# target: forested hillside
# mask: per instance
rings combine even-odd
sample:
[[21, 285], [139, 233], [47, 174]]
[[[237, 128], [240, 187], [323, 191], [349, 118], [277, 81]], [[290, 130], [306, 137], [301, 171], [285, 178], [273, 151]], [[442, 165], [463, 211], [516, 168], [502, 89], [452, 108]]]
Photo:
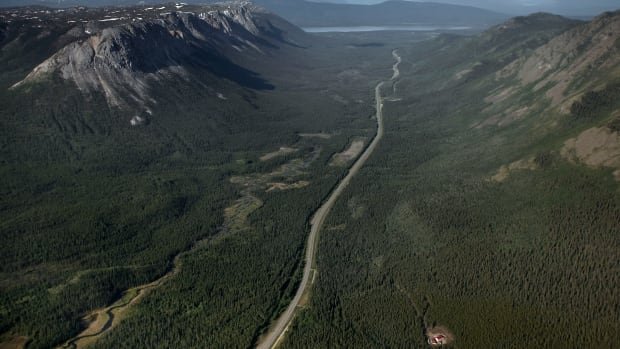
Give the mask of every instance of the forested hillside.
[[[96, 310], [135, 299], [137, 289], [170, 274], [118, 318], [124, 318], [99, 345], [103, 347], [204, 347], [206, 342], [216, 347], [249, 346], [293, 291], [309, 215], [345, 170], [327, 165], [333, 154], [347, 147], [351, 139], [372, 134], [372, 83], [390, 73], [390, 67], [375, 63], [389, 57], [389, 50], [348, 41], [315, 41], [281, 19], [263, 12], [254, 13], [249, 23], [246, 10], [185, 8], [198, 13], [160, 16], [158, 12], [140, 22], [125, 20], [97, 22], [111, 11], [124, 11], [139, 18], [146, 9], [138, 8], [51, 12], [48, 18], [31, 21], [32, 9], [23, 9], [18, 20], [2, 21], [0, 60], [0, 170], [3, 180], [0, 186], [0, 342], [47, 348], [61, 345], [95, 323], [105, 324], [106, 315]], [[97, 75], [101, 88], [81, 88], [78, 79]], [[106, 88], [114, 88], [128, 102], [112, 103]], [[175, 55], [147, 54], [156, 43]], [[147, 99], [130, 99], [135, 87], [126, 84], [137, 84]], [[86, 25], [64, 16], [94, 19]], [[295, 148], [293, 154], [278, 153], [281, 147]], [[31, 73], [43, 64], [44, 74]], [[91, 49], [100, 53], [93, 58]]]
[[401, 80], [393, 85], [393, 100], [385, 104], [386, 134], [379, 148], [335, 208], [321, 236], [317, 266], [318, 274], [311, 300], [286, 337], [285, 348], [378, 347], [426, 347], [428, 333], [444, 333], [452, 340], [448, 348], [614, 348], [620, 346], [620, 273], [620, 155], [619, 116], [620, 49], [619, 12], [604, 14], [586, 24], [541, 14], [513, 19], [471, 39], [444, 35], [422, 44], [402, 47]]
[[[620, 346], [620, 72], [620, 12], [603, 14], [588, 23], [542, 13], [514, 18], [474, 36], [432, 33], [341, 33], [310, 36], [288, 22], [246, 2], [198, 6], [175, 3], [117, 8], [50, 10], [37, 7], [0, 10], [0, 254], [0, 347], [155, 348], [251, 347], [289, 303], [300, 281], [310, 219], [376, 133], [375, 86], [394, 74], [395, 82], [382, 85], [384, 137], [333, 208], [320, 235], [313, 287], [280, 345], [292, 348], [428, 347], [428, 338], [441, 334], [454, 348], [615, 348]], [[393, 2], [386, 5], [398, 19], [408, 15], [398, 9], [436, 5]], [[479, 22], [487, 16], [475, 11], [465, 13]], [[332, 5], [303, 3], [316, 11]]]

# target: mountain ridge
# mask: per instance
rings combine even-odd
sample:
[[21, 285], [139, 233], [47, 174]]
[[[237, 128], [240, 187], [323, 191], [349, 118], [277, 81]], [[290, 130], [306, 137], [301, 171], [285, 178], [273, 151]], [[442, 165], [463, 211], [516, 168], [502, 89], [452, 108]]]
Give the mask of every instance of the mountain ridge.
[[434, 24], [469, 25], [479, 27], [484, 27], [506, 19], [507, 15], [474, 7], [432, 2], [414, 2], [399, 0], [392, 0], [372, 5], [323, 3], [300, 0], [289, 1], [283, 0], [257, 0], [257, 3], [271, 10], [297, 25], [302, 26], [345, 26], [378, 25]]
[[[601, 81], [611, 76], [616, 76], [620, 71], [620, 48], [618, 44], [620, 40], [620, 11], [603, 13], [591, 21], [580, 24], [558, 35], [545, 44], [535, 49], [530, 55], [520, 57], [502, 69], [497, 75], [497, 79], [507, 79], [516, 78], [522, 87], [533, 85], [533, 91], [545, 91], [544, 96], [550, 100], [552, 107], [559, 107], [560, 112], [567, 113], [571, 104], [589, 90], [601, 88]], [[604, 76], [596, 75], [596, 71], [607, 72]], [[504, 96], [509, 98], [510, 92]]]
[[[71, 28], [67, 33], [73, 33], [70, 42], [37, 66], [22, 80], [10, 87], [16, 89], [56, 76], [74, 83], [83, 93], [103, 92], [110, 106], [144, 108], [157, 102], [149, 96], [148, 89], [152, 82], [164, 79], [192, 80], [189, 68], [202, 69], [249, 87], [257, 89], [270, 89], [270, 85], [245, 68], [235, 63], [240, 56], [266, 55], [266, 51], [275, 49], [282, 45], [295, 46], [294, 40], [289, 41], [281, 35], [288, 30], [288, 36], [296, 35], [294, 27], [278, 20], [274, 16], [247, 2], [226, 5], [214, 5], [203, 7], [185, 7], [180, 10], [168, 7], [161, 10], [149, 18], [136, 17], [129, 19], [124, 17], [112, 18], [108, 15]], [[303, 35], [299, 30], [297, 38]]]
[[[506, 130], [531, 127], [534, 134], [546, 134], [551, 138], [556, 138], [556, 147], [539, 152], [554, 154], [573, 163], [585, 164], [593, 168], [613, 170], [616, 179], [620, 178], [620, 138], [617, 133], [620, 120], [620, 89], [620, 11], [601, 13], [589, 22], [575, 21], [543, 14], [514, 18], [471, 39], [453, 54], [472, 61], [477, 57], [486, 57], [486, 61], [479, 61], [460, 71], [455, 72], [452, 83], [457, 85], [476, 81], [483, 86], [495, 86], [489, 90], [480, 90], [484, 97], [484, 106], [478, 114], [481, 118], [469, 126], [478, 130]], [[512, 170], [534, 170], [540, 167], [535, 162], [535, 156], [526, 156], [500, 168], [492, 180], [504, 181]], [[556, 30], [553, 35], [548, 35], [550, 19], [554, 19]], [[482, 51], [477, 55], [471, 56], [455, 53], [459, 50], [470, 52]], [[511, 46], [503, 46], [497, 43], [511, 41]]]
[[[509, 17], [504, 14], [471, 6], [449, 4], [437, 2], [415, 2], [400, 0], [390, 0], [382, 3], [370, 5], [325, 3], [302, 0], [252, 0], [255, 4], [263, 7], [298, 26], [348, 26], [371, 25], [396, 25], [416, 23], [429, 24], [446, 24], [461, 25], [466, 24], [483, 28], [489, 25], [497, 23]], [[137, 4], [133, 1], [108, 1], [98, 3], [100, 7], [119, 6], [131, 6]], [[90, 6], [94, 4], [75, 1], [61, 3], [60, 7], [83, 6]], [[186, 1], [191, 4], [217, 3], [217, 0], [207, 0], [205, 1]], [[162, 2], [161, 1], [145, 1], [142, 6], [153, 6]], [[55, 3], [43, 3], [47, 6], [53, 6]], [[13, 4], [17, 6], [25, 4], [21, 2]]]
[[[79, 333], [84, 313], [113, 304], [127, 290], [161, 276], [170, 268], [171, 257], [207, 237], [215, 237], [195, 254], [183, 257], [184, 269], [168, 287], [154, 293], [95, 347], [102, 348], [129, 346], [251, 346], [294, 288], [308, 215], [344, 173], [330, 164], [333, 156], [372, 136], [373, 107], [368, 84], [390, 75], [389, 46], [397, 47], [402, 60], [398, 82], [386, 87], [386, 142], [359, 179], [347, 201], [339, 204], [330, 229], [348, 234], [325, 234], [327, 250], [312, 300], [284, 340], [304, 349], [345, 342], [358, 347], [381, 344], [392, 347], [426, 346], [425, 326], [436, 322], [451, 329], [462, 347], [530, 347], [594, 343], [599, 338], [612, 342], [619, 324], [590, 322], [602, 315], [617, 320], [616, 250], [618, 209], [615, 179], [620, 180], [620, 105], [617, 13], [602, 14], [589, 24], [543, 13], [511, 19], [477, 35], [380, 33], [309, 36], [279, 17], [257, 11], [214, 10], [212, 24], [200, 17], [200, 7], [169, 3], [166, 7], [68, 11], [22, 10], [23, 18], [0, 22], [1, 114], [2, 228], [3, 291], [0, 341], [21, 337], [32, 348], [50, 348]], [[485, 336], [491, 322], [502, 336]], [[335, 305], [348, 319], [333, 318]], [[322, 311], [315, 322], [301, 318]], [[340, 252], [344, 256], [330, 267], [330, 259]], [[418, 332], [401, 326], [413, 320]]]

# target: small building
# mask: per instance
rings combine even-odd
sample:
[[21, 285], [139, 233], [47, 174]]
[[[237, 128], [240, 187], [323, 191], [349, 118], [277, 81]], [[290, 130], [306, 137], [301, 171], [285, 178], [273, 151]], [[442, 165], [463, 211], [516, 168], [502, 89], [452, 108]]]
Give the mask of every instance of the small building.
[[434, 345], [442, 345], [446, 343], [446, 336], [442, 334], [437, 334], [439, 335], [434, 335], [429, 337], [428, 342], [429, 344]]

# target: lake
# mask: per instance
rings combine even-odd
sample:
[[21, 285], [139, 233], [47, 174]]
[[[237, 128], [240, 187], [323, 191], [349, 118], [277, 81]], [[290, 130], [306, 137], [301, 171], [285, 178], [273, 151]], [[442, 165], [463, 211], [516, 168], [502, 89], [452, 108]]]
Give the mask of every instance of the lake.
[[422, 31], [426, 32], [431, 31], [459, 31], [472, 29], [471, 27], [463, 26], [444, 26], [422, 25], [401, 25], [399, 26], [363, 26], [341, 27], [308, 27], [302, 28], [305, 32], [312, 33], [346, 32], [361, 32], [384, 31]]

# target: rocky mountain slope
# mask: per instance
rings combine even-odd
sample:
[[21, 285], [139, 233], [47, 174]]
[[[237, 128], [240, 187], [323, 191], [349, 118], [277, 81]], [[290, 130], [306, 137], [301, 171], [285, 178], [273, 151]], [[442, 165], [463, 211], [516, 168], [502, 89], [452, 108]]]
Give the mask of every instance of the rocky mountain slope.
[[567, 139], [561, 153], [564, 158], [594, 167], [606, 167], [616, 169], [616, 176], [620, 179], [620, 139], [617, 127], [619, 121], [620, 75], [620, 12], [602, 14], [590, 22], [580, 25], [555, 37], [529, 54], [519, 57], [496, 73], [496, 81], [501, 85], [485, 100], [490, 103], [487, 110], [493, 115], [476, 126], [481, 127], [496, 126], [505, 127], [526, 118], [539, 118], [537, 128], [552, 130], [556, 129], [571, 119], [581, 125], [574, 130], [579, 130], [588, 125], [594, 126], [585, 130], [574, 138]]
[[596, 18], [591, 22], [564, 33], [555, 38], [547, 44], [536, 49], [531, 55], [520, 58], [503, 69], [498, 76], [502, 79], [516, 77], [522, 86], [534, 84], [533, 90], [537, 91], [550, 86], [546, 92], [546, 96], [552, 101], [553, 106], [566, 102], [562, 111], [568, 111], [569, 104], [585, 90], [601, 88], [599, 78], [590, 79], [589, 75], [604, 71], [616, 76], [620, 67], [620, 12], [615, 13], [606, 13]]
[[620, 11], [603, 13], [587, 23], [543, 13], [513, 18], [478, 35], [467, 38], [444, 34], [415, 51], [428, 55], [413, 73], [433, 93], [450, 92], [471, 100], [470, 106], [459, 111], [465, 115], [471, 115], [466, 126], [477, 132], [494, 133], [510, 132], [509, 138], [516, 137], [529, 144], [538, 140], [542, 145], [531, 146], [530, 153], [508, 161], [491, 176], [496, 180], [504, 181], [513, 170], [531, 170], [537, 168], [534, 159], [540, 154], [587, 165], [595, 168], [610, 169], [620, 176], [619, 129], [620, 97]]
[[[252, 72], [236, 63], [248, 56], [267, 55], [269, 51], [282, 45], [296, 45], [282, 36], [286, 32], [291, 37], [302, 33], [296, 28], [247, 2], [205, 6], [170, 5], [154, 8], [136, 8], [121, 13], [117, 10], [102, 10], [95, 13], [76, 13], [63, 19], [68, 23], [76, 23], [58, 41], [64, 46], [36, 67], [22, 80], [11, 87], [17, 89], [58, 77], [75, 84], [83, 93], [103, 92], [109, 105], [117, 107], [146, 108], [156, 102], [148, 92], [152, 83], [168, 79], [192, 79], [189, 69], [200, 69], [233, 81], [241, 85], [256, 88], [269, 88], [269, 85], [257, 78]], [[11, 45], [10, 40], [2, 40], [5, 46]], [[84, 16], [88, 20], [80, 20]]]
[[[0, 10], [0, 169], [3, 179], [0, 185], [0, 347], [19, 345], [34, 348], [55, 348], [84, 330], [83, 316], [92, 310], [114, 304], [124, 291], [162, 277], [182, 253], [184, 268], [173, 283], [206, 282], [238, 290], [232, 293], [200, 285], [173, 296], [165, 295], [162, 311], [172, 304], [205, 311], [172, 319], [192, 342], [179, 343], [175, 328], [168, 339], [143, 340], [162, 333], [156, 322], [172, 318], [142, 311], [155, 322], [136, 318], [140, 329], [119, 333], [129, 347], [249, 347], [274, 312], [276, 304], [294, 271], [298, 247], [303, 246], [306, 214], [327, 194], [343, 169], [328, 167], [330, 155], [345, 147], [351, 137], [372, 133], [375, 122], [364, 116], [372, 115], [372, 91], [365, 85], [390, 73], [390, 51], [384, 47], [350, 47], [351, 40], [318, 42], [284, 20], [245, 3], [198, 6], [174, 4], [120, 8], [77, 8], [61, 10], [37, 7]], [[258, 178], [273, 172], [266, 187], [251, 193], [230, 177]], [[263, 162], [260, 157], [288, 145], [298, 151]], [[278, 224], [268, 234], [254, 221], [261, 215]], [[233, 233], [230, 225], [247, 217], [249, 223]], [[200, 253], [188, 253], [197, 242], [206, 238], [214, 243], [200, 244]], [[278, 275], [263, 272], [278, 260]], [[300, 136], [329, 131], [328, 138]], [[214, 260], [198, 262], [199, 269], [188, 266], [204, 257]], [[354, 77], [339, 74], [359, 68]], [[250, 206], [244, 199], [257, 196]], [[293, 213], [283, 220], [279, 212]], [[237, 298], [238, 293], [255, 296]], [[198, 298], [203, 305], [190, 304]]]

